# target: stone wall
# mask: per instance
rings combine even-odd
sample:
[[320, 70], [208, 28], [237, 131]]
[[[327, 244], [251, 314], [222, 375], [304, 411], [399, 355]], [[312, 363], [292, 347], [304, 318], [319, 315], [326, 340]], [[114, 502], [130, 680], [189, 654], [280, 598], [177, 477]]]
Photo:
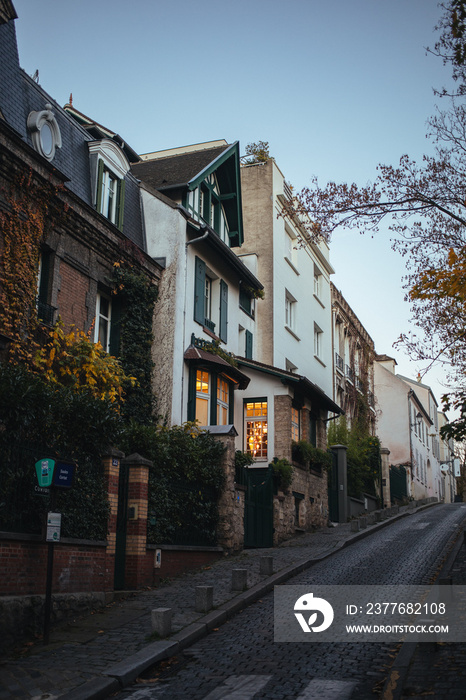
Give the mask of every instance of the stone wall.
[[[233, 427], [228, 434], [218, 435], [217, 439], [226, 447], [223, 459], [223, 466], [226, 480], [224, 489], [219, 501], [219, 522], [217, 532], [217, 543], [227, 551], [238, 551], [243, 549], [244, 541], [245, 487], [235, 484], [235, 442], [236, 432]], [[222, 425], [217, 427], [221, 429]]]
[[[324, 470], [321, 474], [294, 463], [293, 481], [289, 489], [279, 491], [274, 500], [274, 545], [293, 536], [298, 532], [311, 530], [326, 525], [328, 518], [328, 505], [327, 474]], [[291, 417], [292, 397], [287, 395], [275, 396], [274, 406], [275, 416], [275, 433], [274, 456], [292, 461], [291, 444]], [[302, 439], [309, 440], [309, 409], [301, 408]], [[317, 445], [323, 450], [326, 446], [325, 425], [322, 420], [317, 420]]]

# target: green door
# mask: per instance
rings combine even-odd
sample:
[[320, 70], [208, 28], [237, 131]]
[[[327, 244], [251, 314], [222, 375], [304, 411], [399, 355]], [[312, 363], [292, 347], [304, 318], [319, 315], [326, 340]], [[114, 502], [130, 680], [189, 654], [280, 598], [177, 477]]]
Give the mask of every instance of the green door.
[[116, 530], [115, 560], [114, 573], [114, 586], [115, 590], [123, 590], [125, 586], [126, 543], [128, 512], [128, 478], [129, 472], [128, 467], [120, 462], [119, 486], [118, 495], [118, 506]]
[[332, 451], [332, 467], [328, 474], [328, 496], [329, 518], [331, 522], [339, 522], [339, 509], [338, 478], [338, 456], [336, 452]]
[[407, 476], [405, 467], [401, 466], [397, 467], [392, 465], [390, 467], [390, 487], [391, 503], [399, 503], [407, 498]]
[[265, 548], [273, 546], [273, 467], [265, 468], [251, 468], [245, 469], [246, 482], [245, 513], [244, 523], [245, 529], [245, 547]]

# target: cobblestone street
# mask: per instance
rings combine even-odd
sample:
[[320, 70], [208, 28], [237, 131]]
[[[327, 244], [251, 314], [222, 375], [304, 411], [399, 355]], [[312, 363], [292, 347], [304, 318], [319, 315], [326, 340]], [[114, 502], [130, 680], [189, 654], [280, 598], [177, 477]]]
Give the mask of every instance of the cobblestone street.
[[[287, 698], [356, 698], [364, 700], [376, 697], [382, 690], [387, 671], [398, 649], [396, 645], [368, 643], [340, 644], [311, 643], [302, 645], [273, 643], [273, 594], [269, 594], [183, 654], [173, 667], [166, 670], [152, 669], [132, 690], [124, 691], [120, 697], [135, 700], [147, 698], [178, 700], [188, 697], [210, 699], [228, 697], [228, 688], [240, 682], [246, 683], [241, 694], [230, 697], [276, 700]], [[446, 544], [466, 511], [456, 506], [440, 506], [402, 520], [358, 543], [333, 555], [330, 559], [316, 565], [286, 583], [290, 584], [400, 584], [429, 583], [444, 557]], [[317, 693], [316, 680], [320, 683]]]

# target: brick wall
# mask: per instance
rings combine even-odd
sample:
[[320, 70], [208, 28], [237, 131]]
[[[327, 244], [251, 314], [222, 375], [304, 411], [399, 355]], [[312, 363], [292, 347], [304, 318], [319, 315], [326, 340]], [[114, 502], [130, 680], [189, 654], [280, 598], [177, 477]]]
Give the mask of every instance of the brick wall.
[[[54, 544], [53, 593], [65, 593], [99, 591], [103, 592], [111, 588], [110, 580], [113, 576], [113, 571], [108, 571], [105, 544], [84, 544], [67, 542]], [[28, 535], [22, 541], [18, 535], [11, 539], [5, 534], [0, 540], [0, 556], [3, 571], [0, 580], [0, 595], [40, 595], [45, 594], [48, 544], [32, 540]]]
[[57, 298], [57, 304], [59, 311], [61, 317], [66, 326], [73, 324], [82, 329], [87, 328], [87, 319], [86, 296], [89, 290], [89, 278], [62, 260], [60, 263], [60, 287]]

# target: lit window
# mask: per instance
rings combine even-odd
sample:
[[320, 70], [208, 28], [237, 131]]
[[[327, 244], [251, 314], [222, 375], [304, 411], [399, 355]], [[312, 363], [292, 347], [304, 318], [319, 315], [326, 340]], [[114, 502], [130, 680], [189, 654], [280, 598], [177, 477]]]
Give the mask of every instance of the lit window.
[[227, 425], [229, 416], [229, 387], [228, 382], [223, 379], [219, 377], [217, 384], [217, 425]]
[[261, 460], [267, 460], [267, 433], [268, 429], [267, 416], [267, 401], [253, 401], [245, 403], [245, 425], [246, 447], [246, 452], [255, 458]]
[[100, 293], [97, 294], [96, 315], [94, 337], [94, 342], [99, 342], [105, 351], [109, 353], [110, 345], [111, 315], [111, 302], [108, 297]]
[[297, 409], [292, 407], [291, 412], [291, 439], [296, 442], [298, 442], [300, 438], [300, 411]]
[[196, 409], [195, 418], [199, 421], [200, 425], [205, 426], [210, 424], [209, 418], [210, 396], [210, 377], [209, 373], [203, 370], [197, 370], [196, 375]]

